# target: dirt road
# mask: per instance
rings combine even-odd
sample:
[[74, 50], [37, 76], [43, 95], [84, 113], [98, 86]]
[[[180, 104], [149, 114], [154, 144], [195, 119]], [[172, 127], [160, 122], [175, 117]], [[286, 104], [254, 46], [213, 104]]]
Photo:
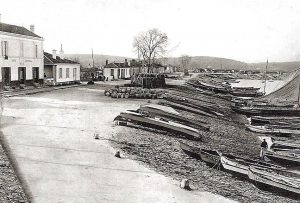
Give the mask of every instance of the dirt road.
[[[121, 110], [137, 108], [141, 101], [123, 100], [115, 100], [103, 96], [103, 90], [79, 88], [61, 90], [29, 96], [7, 98], [2, 101], [2, 115], [1, 124], [3, 133], [10, 147], [22, 174], [31, 192], [33, 202], [144, 202], [232, 202], [222, 197], [205, 192], [193, 191], [186, 191], [179, 188], [179, 183], [144, 167], [133, 161], [125, 158], [119, 159], [114, 157], [114, 150], [110, 147], [109, 140], [123, 128], [113, 125], [112, 120]], [[94, 140], [93, 135], [96, 130], [100, 134], [101, 140]]]

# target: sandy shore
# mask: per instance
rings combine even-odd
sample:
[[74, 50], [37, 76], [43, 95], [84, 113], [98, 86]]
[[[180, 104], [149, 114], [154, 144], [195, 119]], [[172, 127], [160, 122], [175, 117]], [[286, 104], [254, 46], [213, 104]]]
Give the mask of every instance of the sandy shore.
[[[103, 96], [103, 89], [73, 88], [75, 89], [61, 90], [29, 96], [7, 98], [3, 103], [3, 117], [1, 121], [2, 131], [20, 170], [21, 175], [27, 184], [32, 196], [30, 198], [34, 202], [166, 202], [232, 202], [221, 196], [202, 191], [187, 191], [179, 188], [179, 182], [156, 172], [132, 160], [125, 158], [119, 159], [114, 157], [115, 150], [109, 145], [109, 141], [124, 130], [112, 125], [113, 118], [125, 109], [135, 109], [142, 101], [134, 101], [130, 100], [116, 101]], [[101, 140], [95, 140], [93, 136], [96, 130], [100, 135]]]

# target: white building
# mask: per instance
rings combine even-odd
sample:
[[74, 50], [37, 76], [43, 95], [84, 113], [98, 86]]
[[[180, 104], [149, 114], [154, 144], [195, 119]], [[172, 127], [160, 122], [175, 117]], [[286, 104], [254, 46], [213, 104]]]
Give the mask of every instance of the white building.
[[108, 63], [108, 60], [106, 60], [106, 64], [103, 69], [103, 74], [108, 80], [117, 79], [129, 79], [131, 76], [131, 68], [128, 63], [126, 58], [124, 63], [118, 63], [114, 62], [112, 63]]
[[72, 84], [79, 83], [80, 81], [80, 64], [78, 63], [64, 58], [62, 49], [61, 47], [60, 56], [57, 56], [56, 51], [57, 50], [53, 50], [52, 54], [50, 54], [46, 52], [44, 52], [44, 56], [45, 84], [52, 85], [68, 84]]
[[34, 27], [35, 26], [31, 25], [29, 30], [23, 27], [2, 23], [0, 23], [0, 42], [1, 40], [0, 65], [1, 70], [0, 73], [0, 82], [1, 88], [17, 87], [21, 86], [42, 84], [44, 76], [43, 51], [43, 38], [39, 36], [34, 33]]

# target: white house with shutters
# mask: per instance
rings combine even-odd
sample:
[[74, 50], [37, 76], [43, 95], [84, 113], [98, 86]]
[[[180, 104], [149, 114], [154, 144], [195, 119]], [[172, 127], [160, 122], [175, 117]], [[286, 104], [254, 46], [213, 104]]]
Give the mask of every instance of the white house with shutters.
[[44, 75], [43, 50], [43, 38], [39, 36], [34, 33], [34, 27], [35, 26], [31, 25], [29, 30], [24, 27], [2, 23], [0, 21], [0, 48], [1, 52], [0, 59], [0, 84], [1, 88], [21, 87], [42, 84]]
[[53, 50], [51, 55], [50, 53], [44, 52], [44, 72], [45, 84], [50, 85], [74, 84], [80, 82], [80, 64], [71, 60], [65, 59], [64, 57], [62, 47], [58, 57], [57, 53], [56, 55], [56, 50]]

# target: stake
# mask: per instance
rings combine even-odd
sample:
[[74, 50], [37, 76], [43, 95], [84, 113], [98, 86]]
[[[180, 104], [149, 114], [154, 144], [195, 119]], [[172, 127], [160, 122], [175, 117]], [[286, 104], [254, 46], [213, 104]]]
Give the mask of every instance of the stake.
[[268, 62], [268, 58], [267, 60], [266, 68], [265, 75], [265, 79], [264, 92], [264, 96], [266, 94], [266, 90], [267, 76], [267, 72]]

